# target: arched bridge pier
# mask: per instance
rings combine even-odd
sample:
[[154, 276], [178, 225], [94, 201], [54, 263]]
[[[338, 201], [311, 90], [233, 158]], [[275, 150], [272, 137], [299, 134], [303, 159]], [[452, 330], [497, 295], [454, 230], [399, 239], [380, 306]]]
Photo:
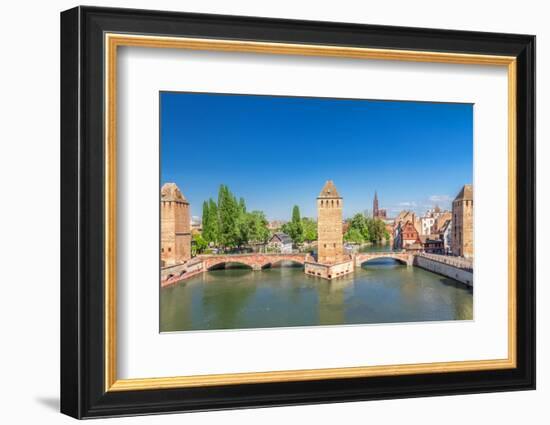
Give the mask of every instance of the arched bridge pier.
[[306, 259], [306, 254], [272, 254], [253, 253], [249, 254], [219, 255], [209, 255], [201, 256], [203, 263], [203, 267], [205, 271], [216, 267], [222, 264], [239, 264], [251, 267], [254, 270], [259, 270], [266, 268], [283, 261], [291, 261], [303, 265]]
[[375, 252], [359, 253], [355, 255], [355, 266], [359, 267], [366, 262], [382, 258], [390, 258], [398, 261], [411, 267], [414, 263], [414, 255], [405, 251], [399, 252], [387, 251], [389, 252]]

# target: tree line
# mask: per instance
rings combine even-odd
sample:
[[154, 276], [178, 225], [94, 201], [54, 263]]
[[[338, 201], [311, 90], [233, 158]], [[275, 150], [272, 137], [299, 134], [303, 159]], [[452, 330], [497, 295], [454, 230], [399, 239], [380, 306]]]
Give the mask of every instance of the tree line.
[[202, 234], [200, 237], [204, 240], [198, 242], [206, 245], [211, 244], [228, 249], [239, 247], [247, 244], [267, 242], [270, 235], [268, 228], [268, 222], [263, 211], [247, 211], [245, 201], [242, 197], [238, 200], [226, 185], [220, 185], [217, 202], [211, 198], [203, 203], [202, 220]]
[[304, 242], [309, 242], [317, 240], [317, 223], [315, 220], [305, 217], [301, 218], [299, 207], [295, 205], [292, 211], [292, 217], [291, 221], [286, 223], [281, 227], [281, 231], [289, 235], [295, 244], [300, 244]]
[[349, 222], [349, 226], [344, 236], [345, 241], [353, 243], [378, 242], [390, 239], [390, 235], [386, 229], [383, 221], [377, 218], [367, 218], [364, 214], [358, 213], [353, 216]]
[[[271, 235], [268, 226], [268, 222], [264, 213], [256, 210], [248, 212], [244, 198], [237, 198], [226, 185], [220, 185], [217, 202], [211, 198], [203, 203], [202, 216], [202, 234], [197, 234], [193, 236], [196, 253], [203, 252], [210, 244], [226, 249], [232, 249], [251, 244], [259, 244], [266, 243]], [[390, 238], [383, 221], [376, 218], [368, 218], [359, 212], [349, 220], [349, 226], [344, 236], [345, 241], [353, 243], [379, 242]], [[283, 224], [280, 230], [288, 235], [296, 245], [317, 240], [317, 222], [313, 219], [301, 216], [299, 207], [295, 205], [292, 210], [292, 220]]]
[[[390, 239], [390, 235], [386, 229], [384, 222], [377, 218], [367, 218], [364, 214], [358, 213], [349, 220], [349, 226], [344, 236], [344, 241], [359, 244], [369, 242], [375, 243]], [[309, 242], [317, 240], [317, 222], [309, 218], [301, 218], [299, 207], [295, 205], [292, 211], [292, 217], [291, 221], [286, 223], [282, 226], [281, 231], [289, 235], [295, 244], [300, 244], [304, 242]]]

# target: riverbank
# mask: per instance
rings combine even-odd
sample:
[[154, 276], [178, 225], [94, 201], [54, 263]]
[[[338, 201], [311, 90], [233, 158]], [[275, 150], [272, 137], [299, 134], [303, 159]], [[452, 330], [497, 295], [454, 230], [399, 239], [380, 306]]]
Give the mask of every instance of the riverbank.
[[439, 255], [429, 254], [420, 254], [414, 256], [413, 265], [449, 278], [453, 279], [470, 287], [473, 287], [473, 264], [469, 264], [461, 259]]

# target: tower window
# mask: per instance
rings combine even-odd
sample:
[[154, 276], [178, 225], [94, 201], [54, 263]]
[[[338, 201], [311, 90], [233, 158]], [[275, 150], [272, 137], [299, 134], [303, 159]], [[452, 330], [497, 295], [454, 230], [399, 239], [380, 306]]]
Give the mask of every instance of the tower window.
[[168, 247], [168, 252], [171, 252], [171, 247]]

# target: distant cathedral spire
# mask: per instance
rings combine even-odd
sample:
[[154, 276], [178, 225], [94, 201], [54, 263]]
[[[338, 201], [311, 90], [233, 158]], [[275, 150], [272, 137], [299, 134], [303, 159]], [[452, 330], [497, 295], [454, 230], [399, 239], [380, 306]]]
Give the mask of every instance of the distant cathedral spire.
[[375, 190], [374, 198], [373, 203], [373, 217], [375, 218], [386, 219], [386, 210], [384, 209], [380, 209], [379, 207], [379, 203], [377, 195], [377, 191]]

